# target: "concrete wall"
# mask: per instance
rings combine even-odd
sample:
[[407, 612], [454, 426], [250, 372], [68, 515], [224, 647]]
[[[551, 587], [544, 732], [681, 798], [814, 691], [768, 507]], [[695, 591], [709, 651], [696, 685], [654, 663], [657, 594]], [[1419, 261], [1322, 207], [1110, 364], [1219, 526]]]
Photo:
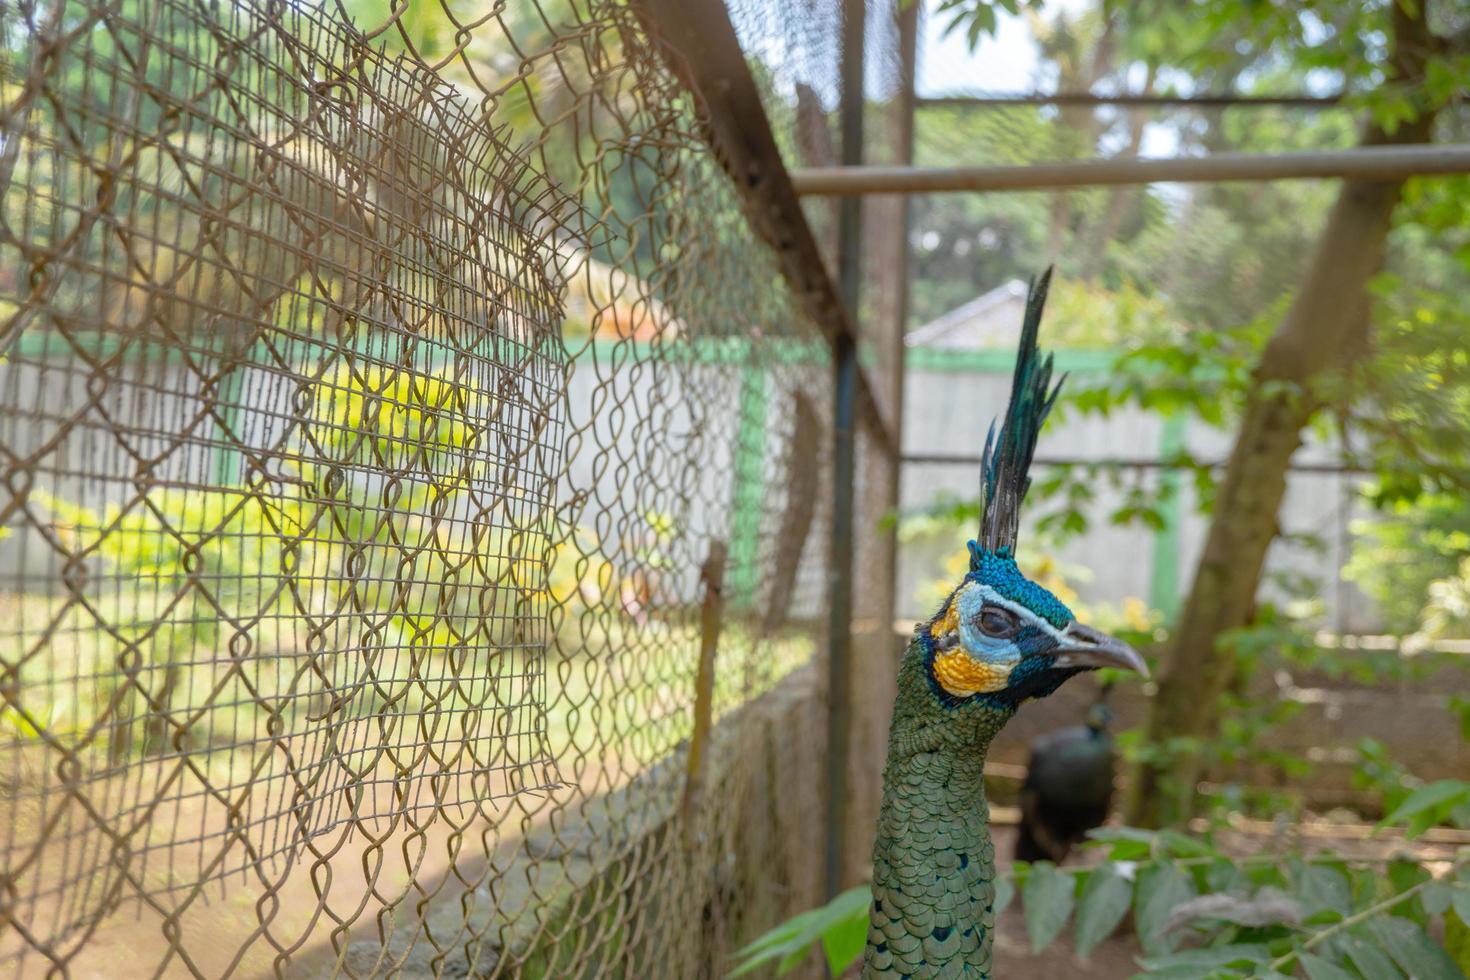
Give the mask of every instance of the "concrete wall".
[[[815, 375], [825, 385], [825, 366], [762, 356], [760, 369], [751, 371], [745, 347], [708, 345], [654, 356], [634, 345], [591, 345], [569, 364], [539, 358], [524, 371], [477, 358], [461, 381], [475, 393], [467, 414], [471, 425], [488, 425], [496, 436], [476, 455], [482, 478], [460, 497], [445, 521], [466, 524], [484, 507], [499, 508], [501, 523], [528, 519], [545, 505], [591, 532], [613, 564], [628, 568], [656, 547], [668, 553], [660, 583], [666, 601], [692, 601], [707, 540], [745, 534], [749, 548], [735, 558], [757, 565], [775, 560], [794, 467], [820, 467], [821, 451], [793, 453], [794, 400]], [[287, 479], [299, 472], [303, 425], [329, 429], [334, 398], [349, 396], [329, 380], [345, 359], [325, 344], [293, 342], [288, 369], [259, 350], [221, 381], [217, 359], [196, 351], [187, 365], [178, 352], [150, 342], [95, 370], [64, 341], [33, 332], [0, 367], [0, 445], [25, 464], [17, 475], [33, 489], [96, 512], [134, 503], [141, 487], [203, 488], [238, 485], [247, 469], [237, 445]], [[0, 590], [35, 592], [58, 589], [67, 561], [22, 515], [12, 514], [0, 543]], [[809, 618], [820, 613], [825, 552], [824, 509], [821, 505], [801, 552], [789, 614]], [[384, 473], [365, 458], [344, 468], [355, 485], [381, 489]], [[95, 333], [79, 339], [84, 353], [100, 361], [119, 338]], [[734, 412], [752, 375], [759, 378], [760, 412]], [[377, 349], [352, 361], [360, 371], [395, 362], [393, 352]], [[416, 370], [431, 371], [448, 363], [448, 350], [415, 357]], [[405, 461], [400, 479], [415, 480], [408, 444], [390, 449], [390, 460]], [[652, 527], [652, 519], [671, 520], [674, 534], [658, 543]], [[736, 507], [737, 485], [742, 478], [756, 481]], [[31, 507], [42, 522], [52, 519], [44, 507]], [[331, 451], [314, 463], [341, 461]]]

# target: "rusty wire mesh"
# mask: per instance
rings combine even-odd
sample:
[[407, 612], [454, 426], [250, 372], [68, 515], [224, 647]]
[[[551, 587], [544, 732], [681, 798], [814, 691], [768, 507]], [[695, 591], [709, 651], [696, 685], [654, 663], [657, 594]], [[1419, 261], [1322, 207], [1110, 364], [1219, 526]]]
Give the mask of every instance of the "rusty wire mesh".
[[818, 826], [816, 703], [804, 669], [819, 646], [826, 541], [827, 346], [793, 301], [701, 133], [698, 101], [675, 81], [635, 7], [611, 0], [382, 4], [294, 0], [59, 0], [0, 3], [0, 829], [0, 968], [21, 975], [695, 975], [716, 972], [730, 942], [814, 895], [793, 858]]

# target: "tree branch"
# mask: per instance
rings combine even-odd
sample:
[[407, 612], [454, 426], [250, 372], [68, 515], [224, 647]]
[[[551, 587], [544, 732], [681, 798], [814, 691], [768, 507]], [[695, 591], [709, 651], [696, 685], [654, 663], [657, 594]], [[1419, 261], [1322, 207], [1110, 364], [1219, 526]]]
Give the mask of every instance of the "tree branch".
[[[1354, 926], [1384, 913], [1410, 899], [1430, 885], [1441, 879], [1429, 878], [1389, 898], [1345, 918], [1314, 934], [1299, 947], [1271, 961], [1268, 968], [1281, 974], [1301, 953], [1310, 951], [1333, 936]], [[1455, 873], [1465, 866], [1467, 859], [1462, 858], [1454, 863], [1450, 870]]]

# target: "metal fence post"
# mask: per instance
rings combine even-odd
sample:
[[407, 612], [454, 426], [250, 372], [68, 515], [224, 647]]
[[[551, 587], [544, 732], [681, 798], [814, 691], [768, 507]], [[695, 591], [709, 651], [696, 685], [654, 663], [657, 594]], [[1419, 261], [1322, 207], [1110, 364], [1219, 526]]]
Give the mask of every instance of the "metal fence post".
[[[855, 335], [840, 336], [834, 346], [833, 497], [830, 556], [827, 690], [828, 694], [825, 883], [829, 899], [843, 888], [847, 806], [847, 769], [851, 731], [851, 635], [853, 583], [853, 545], [856, 456], [856, 417], [857, 345]], [[862, 162], [865, 0], [844, 0], [841, 73], [841, 158], [843, 166], [856, 166]], [[861, 198], [845, 197], [839, 213], [838, 270], [840, 297], [853, 322], [857, 322], [861, 269]]]

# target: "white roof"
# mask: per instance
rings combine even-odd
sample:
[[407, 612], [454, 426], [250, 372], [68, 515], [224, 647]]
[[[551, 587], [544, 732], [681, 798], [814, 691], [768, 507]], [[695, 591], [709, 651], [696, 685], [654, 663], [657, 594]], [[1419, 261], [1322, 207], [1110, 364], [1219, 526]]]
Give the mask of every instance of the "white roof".
[[905, 345], [947, 349], [980, 349], [1013, 345], [1018, 338], [1024, 312], [1027, 286], [1022, 280], [1014, 279], [950, 311], [906, 334]]

